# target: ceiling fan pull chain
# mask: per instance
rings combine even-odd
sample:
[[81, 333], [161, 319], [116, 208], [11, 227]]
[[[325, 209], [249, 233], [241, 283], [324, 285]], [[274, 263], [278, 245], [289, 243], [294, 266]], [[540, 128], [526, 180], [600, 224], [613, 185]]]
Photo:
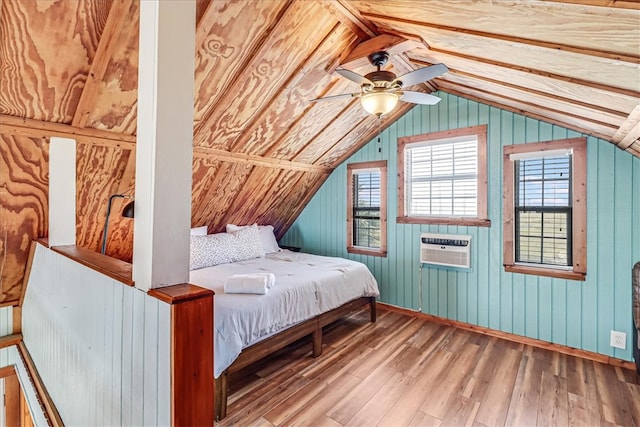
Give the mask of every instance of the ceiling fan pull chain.
[[381, 116], [378, 116], [378, 136], [377, 140], [378, 146], [378, 152], [380, 153], [382, 152], [381, 147], [381, 123], [382, 121]]

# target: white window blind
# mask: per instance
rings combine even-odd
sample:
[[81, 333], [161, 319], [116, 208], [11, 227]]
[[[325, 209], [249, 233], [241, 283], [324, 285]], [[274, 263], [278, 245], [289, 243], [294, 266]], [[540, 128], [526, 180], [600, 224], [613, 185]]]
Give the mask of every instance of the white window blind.
[[353, 245], [361, 247], [376, 248], [381, 248], [381, 223], [380, 218], [381, 196], [381, 174], [379, 169], [361, 169], [353, 172]]
[[409, 216], [427, 216], [478, 217], [478, 206], [477, 202], [478, 194], [478, 141], [475, 135], [408, 144], [405, 150], [405, 195], [406, 211]]
[[566, 154], [555, 157], [530, 158], [515, 161], [515, 176], [516, 262], [563, 266], [572, 265], [571, 246], [572, 227], [571, 156]]

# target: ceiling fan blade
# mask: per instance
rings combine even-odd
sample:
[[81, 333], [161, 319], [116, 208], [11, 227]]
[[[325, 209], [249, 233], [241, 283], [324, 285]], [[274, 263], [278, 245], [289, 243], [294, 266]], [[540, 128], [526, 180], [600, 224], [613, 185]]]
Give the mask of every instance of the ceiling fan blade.
[[440, 102], [441, 98], [430, 94], [420, 92], [410, 91], [402, 91], [402, 96], [401, 94], [400, 100], [413, 103], [427, 105], [434, 105]]
[[422, 68], [412, 71], [397, 78], [396, 81], [402, 82], [402, 87], [407, 87], [430, 80], [443, 74], [449, 70], [444, 64], [436, 64], [431, 66]]
[[345, 94], [342, 94], [324, 97], [312, 99], [310, 102], [329, 100], [337, 99], [347, 97], [360, 97], [362, 93], [349, 93]]
[[372, 81], [365, 77], [347, 69], [343, 69], [339, 68], [339, 69], [334, 70], [343, 77], [344, 77], [360, 85], [366, 84], [369, 85], [375, 85]]

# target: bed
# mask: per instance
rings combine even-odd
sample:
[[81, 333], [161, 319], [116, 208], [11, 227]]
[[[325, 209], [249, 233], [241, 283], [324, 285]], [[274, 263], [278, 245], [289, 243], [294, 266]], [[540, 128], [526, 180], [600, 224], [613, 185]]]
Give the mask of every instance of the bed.
[[[366, 305], [370, 307], [371, 321], [375, 321], [375, 299], [379, 294], [376, 280], [364, 264], [346, 259], [313, 255], [285, 250], [268, 254], [264, 256], [231, 263], [226, 263], [191, 271], [189, 282], [215, 291], [214, 328], [214, 373], [216, 385], [215, 398], [216, 420], [226, 417], [226, 403], [229, 375], [304, 336], [312, 335], [313, 357], [320, 356], [322, 349], [322, 327]], [[266, 295], [224, 293], [225, 280], [233, 275], [269, 272], [275, 275], [275, 284]]]

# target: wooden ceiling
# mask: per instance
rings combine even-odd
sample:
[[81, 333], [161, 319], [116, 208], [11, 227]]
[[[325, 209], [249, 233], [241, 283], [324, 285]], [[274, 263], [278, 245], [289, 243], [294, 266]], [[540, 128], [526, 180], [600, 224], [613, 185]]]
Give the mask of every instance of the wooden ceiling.
[[[441, 90], [596, 136], [640, 157], [640, 8], [636, 1], [580, 0], [552, 1], [486, 1], [242, 0], [197, 0], [197, 28], [184, 31], [196, 31], [192, 225], [208, 225], [211, 232], [222, 230], [226, 223], [272, 223], [281, 236], [335, 167], [413, 106], [404, 102], [382, 121], [364, 112], [356, 98], [310, 103], [313, 98], [358, 91], [356, 84], [338, 76], [333, 70], [340, 66], [362, 74], [373, 70], [365, 55], [384, 48], [392, 55], [387, 68], [399, 75], [429, 64], [445, 63], [451, 71], [413, 89], [425, 92]], [[30, 238], [47, 235], [48, 136], [72, 136], [78, 140], [78, 245], [99, 250], [108, 196], [117, 193], [134, 193], [139, 4], [136, 0], [0, 0], [0, 234], [4, 256], [0, 302], [16, 302]], [[123, 259], [131, 258], [131, 221], [112, 218], [107, 253]]]

